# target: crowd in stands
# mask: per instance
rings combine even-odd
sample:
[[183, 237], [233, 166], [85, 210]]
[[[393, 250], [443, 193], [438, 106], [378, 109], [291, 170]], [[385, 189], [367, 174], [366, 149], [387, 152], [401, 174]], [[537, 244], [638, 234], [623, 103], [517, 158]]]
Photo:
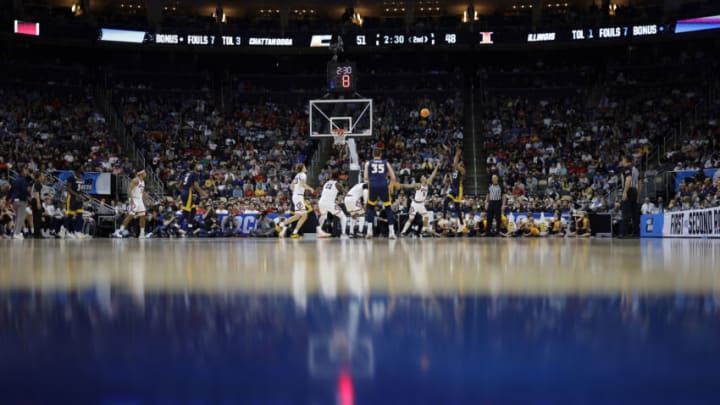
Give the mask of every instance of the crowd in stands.
[[0, 237], [6, 238], [16, 226], [13, 222], [20, 217], [9, 199], [13, 191], [11, 186], [14, 176], [25, 173], [26, 184], [30, 186], [41, 181], [40, 176], [44, 177], [42, 189], [43, 210], [34, 214], [28, 206], [23, 227], [27, 234], [34, 233], [32, 214], [42, 216], [41, 225], [43, 229], [35, 234], [47, 237], [60, 233], [65, 215], [65, 194], [56, 182], [58, 174], [65, 171], [94, 172], [111, 172], [117, 174], [131, 173], [133, 169], [115, 142], [116, 138], [109, 133], [104, 116], [98, 112], [89, 87], [56, 82], [51, 80], [43, 84], [9, 82], [0, 89]]
[[[653, 147], [682, 132], [677, 139], [690, 139], [678, 150], [669, 152], [666, 157], [677, 163], [675, 169], [717, 167], [718, 154], [714, 148], [717, 130], [711, 120], [701, 127], [688, 128], [687, 124], [705, 100], [705, 82], [715, 67], [704, 54], [681, 55], [680, 62], [667, 59], [650, 64], [608, 64], [605, 70], [598, 72], [593, 67], [546, 66], [541, 62], [523, 69], [484, 71], [479, 74], [485, 85], [485, 148], [489, 151], [487, 161], [488, 174], [498, 174], [505, 186], [510, 207], [516, 211], [580, 208], [604, 212], [612, 210], [622, 180], [617, 164], [621, 154], [632, 154], [638, 169], [645, 170]], [[598, 76], [603, 86], [597, 86]]]
[[[675, 138], [660, 160], [671, 169], [699, 169], [719, 166], [717, 117], [718, 105], [703, 85], [718, 63], [702, 54], [692, 54], [649, 64], [609, 63], [601, 68], [563, 64], [548, 66], [540, 62], [520, 68], [491, 67], [477, 73], [481, 86], [483, 151], [486, 155], [487, 175], [498, 174], [507, 196], [507, 214], [517, 217], [540, 212], [617, 212], [617, 193], [623, 181], [617, 163], [622, 154], [630, 153], [639, 167], [646, 170], [653, 146]], [[163, 228], [169, 234], [181, 235], [186, 231], [174, 214], [180, 209], [178, 179], [189, 170], [196, 170], [210, 199], [202, 202], [198, 214], [211, 219], [205, 230], [220, 229], [224, 235], [237, 224], [224, 219], [240, 213], [284, 214], [288, 211], [289, 189], [295, 163], [308, 163], [319, 145], [308, 137], [306, 104], [290, 101], [250, 79], [229, 80], [237, 96], [222, 95], [207, 74], [183, 76], [179, 88], [177, 75], [120, 75], [110, 77], [113, 105], [138, 150], [164, 187], [165, 195], [152, 206], [150, 229]], [[21, 163], [33, 172], [75, 169], [133, 175], [132, 165], [125, 159], [86, 86], [49, 85], [25, 91], [13, 85], [3, 88], [0, 103], [0, 173]], [[432, 231], [441, 234], [463, 232], [444, 211], [443, 202], [450, 180], [452, 154], [463, 146], [464, 114], [462, 83], [457, 73], [443, 74], [434, 72], [414, 90], [410, 80], [391, 79], [396, 86], [393, 95], [375, 88], [373, 136], [357, 141], [361, 162], [369, 157], [373, 148], [382, 148], [402, 184], [413, 185], [439, 165], [440, 169], [426, 205], [449, 229]], [[718, 205], [718, 179], [695, 177], [684, 182], [677, 195], [668, 196], [666, 204], [644, 200], [646, 211], [685, 209]], [[338, 148], [323, 159], [310, 181], [317, 192], [308, 198], [313, 203], [319, 197], [317, 188], [330, 178], [346, 179], [350, 171], [347, 149]], [[471, 226], [483, 222], [484, 201], [467, 195], [462, 208]], [[401, 215], [407, 212], [413, 191], [396, 189], [393, 209]], [[112, 201], [119, 215], [126, 211], [123, 201]], [[431, 112], [428, 118], [419, 114], [425, 107]], [[7, 191], [7, 179], [0, 186]]]
[[[249, 92], [258, 94], [258, 98], [265, 99], [270, 92], [251, 82], [233, 80], [240, 95], [233, 100], [231, 109], [217, 106], [215, 94], [206, 86], [197, 86], [190, 90], [155, 88], [149, 85], [124, 84], [115, 89], [114, 100], [123, 121], [148, 163], [162, 180], [168, 197], [155, 212], [158, 224], [163, 223], [163, 232], [179, 235], [179, 230], [170, 225], [180, 203], [174, 198], [179, 194], [178, 179], [189, 170], [197, 171], [201, 179], [200, 185], [210, 194], [209, 201], [201, 204], [198, 215], [225, 216], [244, 212], [283, 213], [288, 210], [289, 186], [295, 174], [292, 170], [295, 163], [306, 162], [315, 151], [316, 145], [307, 135], [308, 124], [304, 107], [291, 106], [282, 102], [265, 101], [250, 103], [243, 96]], [[442, 92], [450, 94], [445, 98], [425, 97], [412, 103], [403, 102], [390, 98], [375, 105], [374, 136], [369, 140], [360, 142], [359, 152], [363, 159], [370, 155], [372, 146], [383, 148], [403, 182], [411, 184], [419, 179], [419, 174], [431, 171], [436, 164], [446, 166], [450, 148], [461, 144], [463, 138], [461, 125], [462, 101], [455, 92]], [[339, 150], [330, 156], [313, 185], [318, 186], [330, 177], [347, 179], [349, 171], [347, 154]], [[423, 118], [418, 115], [421, 107], [433, 112], [431, 117]], [[221, 220], [214, 224], [216, 229], [233, 226]], [[443, 177], [438, 180], [438, 191], [443, 187]], [[309, 200], [314, 202], [319, 194]]]
[[87, 88], [75, 88], [53, 87], [31, 89], [19, 88], [0, 88], [0, 162], [9, 169], [21, 162], [27, 164], [31, 171], [46, 171], [69, 170], [79, 167], [81, 171], [94, 172], [111, 172], [122, 173], [130, 169], [105, 125], [105, 118], [95, 109], [92, 97]]
[[213, 200], [241, 199], [252, 205], [272, 205], [275, 201], [286, 202], [288, 186], [294, 175], [292, 168], [295, 163], [306, 161], [314, 149], [307, 136], [307, 120], [301, 108], [273, 102], [237, 103], [230, 112], [223, 111], [214, 103], [212, 91], [204, 91], [185, 94], [159, 93], [151, 89], [125, 89], [116, 93], [116, 100], [123, 120], [149, 164], [156, 172], [170, 197], [179, 194], [178, 179], [189, 170], [197, 170], [202, 179], [201, 185], [207, 190]]

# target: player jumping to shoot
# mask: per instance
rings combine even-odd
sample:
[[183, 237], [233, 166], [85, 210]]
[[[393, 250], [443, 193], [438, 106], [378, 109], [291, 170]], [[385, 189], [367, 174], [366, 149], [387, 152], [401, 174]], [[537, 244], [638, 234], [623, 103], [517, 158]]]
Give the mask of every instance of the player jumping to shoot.
[[462, 211], [463, 197], [462, 181], [466, 171], [464, 165], [460, 160], [461, 150], [457, 148], [453, 161], [453, 171], [451, 175], [451, 182], [450, 189], [444, 201], [443, 208], [443, 215], [447, 216], [448, 207], [449, 203], [454, 202], [454, 210], [459, 220], [461, 226], [462, 232], [466, 233], [468, 231], [464, 223], [464, 215]]
[[191, 169], [191, 170], [184, 174], [180, 185], [181, 189], [182, 211], [183, 217], [188, 225], [195, 226], [196, 204], [195, 206], [196, 197], [195, 193], [199, 194], [200, 198], [206, 199], [209, 195], [198, 185], [199, 177], [198, 173]]
[[424, 175], [420, 177], [420, 183], [409, 185], [401, 185], [405, 187], [415, 188], [416, 190], [413, 200], [410, 206], [409, 216], [401, 233], [401, 236], [405, 236], [417, 215], [424, 217], [427, 215], [427, 210], [425, 206], [425, 201], [430, 192], [430, 188], [434, 180], [440, 166], [437, 162], [431, 175], [428, 177]]
[[[364, 169], [364, 180], [368, 183], [369, 195], [366, 210], [366, 217], [367, 231], [366, 238], [372, 238], [372, 228], [374, 212], [374, 208], [380, 200], [382, 202], [385, 215], [388, 222], [389, 231], [388, 237], [395, 240], [394, 217], [391, 207], [392, 203], [389, 186], [397, 184], [396, 176], [391, 166], [387, 161], [382, 159], [382, 153], [381, 149], [375, 148], [373, 151], [373, 159], [366, 163]], [[388, 185], [388, 176], [390, 176], [391, 183]]]

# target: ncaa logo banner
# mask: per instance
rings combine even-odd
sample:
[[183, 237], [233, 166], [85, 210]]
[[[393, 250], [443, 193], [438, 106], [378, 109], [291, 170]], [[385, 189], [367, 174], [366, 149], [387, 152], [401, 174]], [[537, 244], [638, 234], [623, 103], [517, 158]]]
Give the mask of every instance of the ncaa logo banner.
[[720, 208], [715, 208], [668, 213], [664, 214], [663, 237], [687, 237], [691, 238], [710, 237], [716, 238], [720, 237]]
[[[87, 172], [82, 174], [82, 179], [78, 183], [80, 191], [93, 195], [111, 195], [111, 185], [112, 173]], [[62, 182], [66, 182], [68, 178], [73, 174], [69, 171], [59, 171], [57, 173], [58, 179]]]
[[641, 237], [655, 237], [662, 238], [663, 236], [664, 214], [649, 214], [647, 215], [642, 215], [640, 220], [641, 230]]

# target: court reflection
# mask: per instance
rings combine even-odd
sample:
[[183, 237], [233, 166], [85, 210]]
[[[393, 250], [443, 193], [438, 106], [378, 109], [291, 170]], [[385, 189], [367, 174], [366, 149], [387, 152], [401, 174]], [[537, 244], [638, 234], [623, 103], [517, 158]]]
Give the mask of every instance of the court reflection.
[[[237, 402], [263, 404], [334, 403], [339, 396], [352, 394], [355, 403], [399, 403], [560, 402], [718, 402], [715, 377], [720, 371], [720, 282], [717, 270], [720, 243], [704, 240], [652, 240], [631, 243], [594, 240], [327, 241], [312, 242], [280, 241], [167, 242], [103, 241], [0, 244], [3, 261], [0, 274], [0, 390], [7, 403], [46, 403], [69, 397], [77, 403], [176, 403]], [[663, 390], [647, 389], [662, 384]]]
[[[355, 268], [361, 272], [348, 279], [338, 272], [336, 282], [355, 286], [351, 294], [331, 294], [329, 270], [322, 268], [325, 288], [300, 299], [299, 289], [286, 293], [146, 293], [138, 300], [138, 290], [106, 289], [102, 285], [82, 290], [5, 291], [0, 294], [1, 390], [10, 397], [45, 403], [60, 395], [81, 402], [104, 402], [122, 399], [130, 403], [171, 401], [185, 403], [203, 400], [283, 404], [334, 402], [340, 385], [352, 384], [356, 403], [461, 403], [491, 401], [611, 402], [632, 397], [642, 402], [687, 400], [710, 401], [719, 399], [714, 388], [720, 367], [720, 296], [712, 293], [697, 295], [678, 293], [670, 295], [613, 294], [584, 296], [551, 294], [528, 297], [513, 295], [468, 295], [435, 293], [430, 289], [419, 295], [370, 293], [362, 288], [362, 266]], [[646, 389], [662, 381], [663, 390]], [[424, 276], [418, 272], [415, 276], [422, 286]]]

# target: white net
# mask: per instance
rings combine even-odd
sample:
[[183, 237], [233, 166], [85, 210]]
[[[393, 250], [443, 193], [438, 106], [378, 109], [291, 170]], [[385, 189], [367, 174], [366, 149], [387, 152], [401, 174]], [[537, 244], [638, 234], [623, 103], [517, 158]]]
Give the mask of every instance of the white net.
[[334, 129], [333, 132], [334, 145], [340, 147], [340, 146], [344, 146], [346, 145], [346, 141], [345, 130], [341, 128], [337, 128], [339, 129]]

